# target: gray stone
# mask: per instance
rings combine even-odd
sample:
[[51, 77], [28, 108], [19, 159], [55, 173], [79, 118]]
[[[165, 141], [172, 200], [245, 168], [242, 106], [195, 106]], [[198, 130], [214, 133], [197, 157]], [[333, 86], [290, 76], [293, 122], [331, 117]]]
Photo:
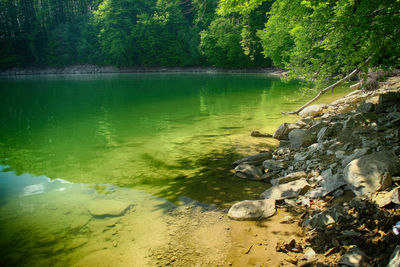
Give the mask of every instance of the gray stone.
[[344, 180], [342, 175], [338, 174], [333, 175], [331, 174], [324, 177], [322, 173], [322, 175], [323, 179], [320, 184], [320, 187], [318, 187], [309, 192], [308, 196], [311, 198], [325, 197], [328, 194], [336, 190], [345, 185], [347, 184]]
[[316, 256], [316, 252], [310, 247], [308, 247], [305, 251], [304, 255], [303, 255], [302, 259], [309, 261], [313, 260]]
[[233, 165], [238, 165], [244, 163], [246, 163], [252, 165], [261, 165], [263, 161], [267, 160], [272, 158], [272, 153], [267, 151], [257, 154], [242, 158], [234, 162], [233, 161]]
[[305, 221], [304, 220], [303, 226], [310, 228], [323, 229], [327, 226], [331, 224], [334, 224], [339, 218], [344, 216], [345, 212], [345, 208], [342, 206], [337, 205], [330, 208], [322, 212], [316, 214], [309, 219]]
[[301, 129], [294, 129], [289, 133], [290, 147], [294, 149], [298, 149], [301, 147], [307, 147], [316, 142], [317, 140], [315, 135], [305, 130]]
[[359, 248], [354, 246], [349, 249], [341, 258], [339, 262], [341, 264], [342, 264], [353, 267], [363, 267], [368, 265], [369, 261], [369, 259], [364, 252], [359, 249]]
[[344, 169], [344, 179], [355, 195], [365, 195], [370, 196], [378, 190], [383, 190], [391, 184], [391, 176], [400, 173], [400, 162], [396, 155], [392, 152], [384, 151], [363, 156], [350, 162]]
[[398, 187], [394, 188], [391, 192], [392, 193], [391, 196], [391, 202], [395, 203], [396, 204], [400, 204], [400, 187]]
[[300, 127], [300, 126], [294, 123], [282, 123], [284, 124], [280, 125], [273, 135], [273, 138], [280, 140], [288, 140], [288, 134], [294, 129], [299, 129]]
[[252, 131], [251, 134], [252, 137], [272, 137], [272, 135], [270, 134], [260, 133], [262, 132], [256, 131]]
[[389, 192], [383, 191], [385, 192], [379, 192], [375, 195], [373, 195], [372, 199], [378, 206], [382, 208], [383, 207], [388, 205], [392, 203], [391, 198], [391, 193]]
[[355, 149], [353, 154], [350, 155], [345, 157], [341, 162], [342, 166], [345, 166], [355, 159], [360, 158], [360, 157], [365, 155], [370, 152], [370, 149], [368, 148], [363, 148], [361, 149]]
[[310, 153], [303, 153], [297, 152], [294, 157], [294, 160], [297, 161], [304, 161], [310, 158], [311, 157]]
[[309, 117], [314, 117], [319, 115], [323, 113], [323, 109], [327, 106], [323, 104], [318, 104], [316, 105], [312, 105], [307, 107], [300, 112], [299, 115], [304, 118]]
[[99, 200], [93, 200], [89, 202], [87, 206], [88, 210], [91, 215], [96, 217], [109, 216], [120, 216], [124, 214], [132, 205], [132, 204], [128, 202], [124, 202], [115, 200], [110, 200], [103, 199]]
[[381, 192], [379, 192], [373, 195], [372, 199], [379, 207], [383, 207], [388, 205], [392, 203], [399, 204], [400, 204], [400, 200], [399, 195], [400, 187], [397, 187], [395, 188], [389, 192], [385, 191]]
[[373, 103], [369, 102], [362, 102], [362, 104], [361, 102], [357, 108], [358, 113], [359, 112], [366, 113], [373, 112], [375, 109], [375, 105]]
[[308, 132], [315, 134], [315, 135], [318, 134], [321, 129], [327, 126], [327, 124], [323, 122], [318, 122], [308, 129]]
[[240, 178], [254, 180], [260, 180], [261, 177], [263, 173], [262, 172], [259, 168], [252, 165], [245, 163], [241, 163], [243, 164], [239, 164], [235, 169], [235, 175]]
[[261, 194], [261, 198], [266, 199], [271, 199], [280, 200], [288, 198], [292, 198], [305, 193], [309, 190], [310, 186], [306, 180], [305, 179], [301, 179], [299, 180], [294, 181], [287, 183], [282, 184], [275, 186], [273, 186], [265, 191]]
[[320, 143], [325, 139], [328, 127], [324, 127], [318, 132], [317, 137], [317, 142]]
[[392, 253], [388, 263], [386, 267], [399, 267], [400, 265], [400, 245], [396, 246]]
[[294, 181], [302, 178], [306, 178], [307, 176], [307, 175], [304, 171], [300, 171], [300, 172], [291, 173], [284, 177], [282, 177], [275, 179], [271, 179], [270, 183], [273, 185], [277, 185]]
[[228, 213], [228, 217], [237, 220], [257, 220], [264, 219], [270, 217], [274, 215], [276, 211], [275, 204], [275, 200], [271, 199], [267, 199], [263, 200], [247, 200], [239, 202], [235, 204], [229, 209]]
[[287, 166], [287, 165], [284, 161], [272, 160], [265, 160], [262, 165], [263, 165], [264, 169], [268, 170], [269, 171], [279, 171], [286, 168]]

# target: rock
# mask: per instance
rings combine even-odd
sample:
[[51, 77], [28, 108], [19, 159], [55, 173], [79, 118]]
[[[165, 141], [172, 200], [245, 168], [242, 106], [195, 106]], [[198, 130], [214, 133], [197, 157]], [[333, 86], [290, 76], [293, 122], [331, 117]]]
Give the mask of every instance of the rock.
[[339, 262], [341, 264], [354, 267], [363, 267], [368, 265], [369, 261], [369, 259], [364, 252], [363, 252], [357, 247], [353, 246], [342, 256]]
[[322, 173], [321, 175], [323, 179], [322, 180], [320, 184], [320, 187], [318, 187], [311, 191], [307, 195], [311, 198], [325, 197], [328, 194], [336, 190], [345, 185], [347, 184], [344, 180], [342, 175], [337, 174], [333, 175], [332, 173], [328, 174], [326, 174]]
[[362, 87], [361, 82], [359, 82], [350, 86], [350, 89], [355, 90], [361, 89], [361, 85]]
[[364, 148], [360, 149], [355, 149], [353, 154], [350, 155], [345, 157], [341, 162], [342, 166], [346, 166], [348, 164], [353, 160], [365, 155], [370, 152], [370, 149], [368, 148]]
[[251, 134], [252, 137], [272, 137], [272, 135], [270, 134], [264, 134], [258, 131], [252, 131]]
[[344, 180], [356, 196], [357, 195], [365, 195], [369, 196], [379, 190], [384, 190], [387, 186], [391, 184], [391, 176], [400, 173], [400, 162], [396, 155], [392, 152], [387, 151], [383, 151], [363, 156], [350, 162], [344, 169]]
[[387, 267], [396, 267], [400, 266], [400, 247], [398, 244], [392, 253], [388, 263], [386, 266]]
[[307, 147], [316, 142], [317, 140], [315, 135], [305, 130], [299, 129], [294, 129], [289, 133], [289, 137], [290, 143], [291, 148], [295, 149], [299, 149], [301, 147]]
[[257, 165], [261, 165], [263, 161], [267, 160], [272, 158], [272, 153], [267, 151], [257, 154], [242, 158], [234, 162], [233, 161], [233, 165], [238, 165], [244, 163], [257, 166]]
[[391, 204], [391, 193], [389, 192], [378, 192], [377, 194], [372, 197], [372, 199], [378, 206], [382, 208], [383, 207], [388, 205]]
[[264, 219], [270, 217], [274, 215], [276, 211], [275, 204], [275, 200], [271, 199], [267, 199], [263, 200], [247, 200], [239, 202], [235, 204], [229, 209], [228, 213], [228, 217], [237, 220], [255, 220]]
[[398, 187], [394, 188], [391, 192], [391, 202], [392, 202], [398, 205], [399, 203], [400, 205], [400, 187]]
[[284, 124], [280, 125], [273, 135], [273, 138], [280, 140], [288, 140], [288, 134], [294, 129], [299, 129], [300, 127], [300, 126], [294, 123], [282, 123]]
[[327, 126], [328, 125], [324, 122], [319, 122], [315, 123], [312, 127], [310, 127], [307, 131], [313, 134], [317, 135], [319, 131], [323, 128]]
[[379, 95], [379, 100], [377, 105], [376, 106], [376, 112], [379, 113], [385, 112], [388, 107], [389, 109], [389, 107], [397, 104], [400, 103], [400, 93], [398, 92], [392, 92], [388, 93]]
[[303, 171], [299, 171], [301, 172], [297, 172], [286, 175], [288, 176], [278, 178], [276, 179], [271, 179], [270, 183], [273, 185], [277, 185], [290, 182], [297, 180], [301, 178], [306, 178], [307, 176], [307, 174]]
[[240, 178], [254, 180], [260, 180], [261, 177], [263, 173], [262, 172], [259, 168], [252, 165], [245, 163], [241, 163], [243, 164], [239, 164], [235, 169], [235, 175]]
[[304, 255], [303, 255], [302, 259], [305, 260], [309, 261], [314, 259], [316, 256], [316, 252], [310, 247], [308, 247], [305, 251]]
[[370, 102], [365, 102], [365, 101], [361, 103], [360, 103], [358, 107], [357, 106], [357, 111], [359, 112], [366, 113], [373, 112], [375, 110], [375, 106], [374, 104]]
[[132, 205], [131, 203], [114, 200], [109, 200], [103, 199], [101, 200], [96, 200], [90, 201], [87, 207], [91, 215], [96, 217], [111, 216], [120, 216], [124, 214]]
[[399, 194], [400, 188], [400, 187], [396, 187], [398, 188], [395, 188], [389, 192], [385, 191], [381, 192], [379, 192], [373, 195], [372, 200], [380, 207], [384, 207], [392, 203], [399, 204], [400, 204]]
[[300, 112], [299, 115], [304, 118], [309, 117], [314, 117], [319, 115], [323, 113], [323, 109], [327, 106], [326, 105], [320, 104], [316, 105], [312, 105], [307, 107]]
[[324, 229], [327, 225], [334, 224], [339, 218], [344, 216], [345, 212], [345, 208], [342, 206], [337, 205], [330, 208], [322, 212], [316, 214], [309, 219], [303, 222], [303, 226], [310, 228]]
[[317, 137], [317, 142], [320, 143], [324, 140], [327, 134], [328, 127], [324, 127], [318, 132]]
[[305, 193], [309, 190], [310, 186], [306, 180], [305, 179], [302, 179], [291, 182], [274, 186], [268, 189], [261, 194], [261, 198], [266, 199], [271, 199], [280, 200], [288, 198], [292, 198]]
[[262, 165], [263, 165], [264, 169], [268, 170], [269, 171], [279, 171], [286, 168], [287, 166], [287, 165], [284, 161], [272, 160], [265, 160]]

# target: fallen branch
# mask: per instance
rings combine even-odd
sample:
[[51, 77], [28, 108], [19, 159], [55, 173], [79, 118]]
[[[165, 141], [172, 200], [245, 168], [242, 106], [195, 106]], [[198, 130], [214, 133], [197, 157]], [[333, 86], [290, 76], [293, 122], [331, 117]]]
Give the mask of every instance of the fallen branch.
[[333, 91], [333, 89], [342, 83], [349, 80], [355, 76], [364, 66], [368, 64], [372, 57], [373, 56], [369, 56], [358, 68], [355, 69], [349, 74], [340, 80], [322, 90], [313, 98], [306, 103], [298, 109], [296, 111], [288, 112], [281, 112], [284, 114], [297, 114], [303, 110], [305, 108], [318, 99], [324, 94], [328, 91], [331, 90]]

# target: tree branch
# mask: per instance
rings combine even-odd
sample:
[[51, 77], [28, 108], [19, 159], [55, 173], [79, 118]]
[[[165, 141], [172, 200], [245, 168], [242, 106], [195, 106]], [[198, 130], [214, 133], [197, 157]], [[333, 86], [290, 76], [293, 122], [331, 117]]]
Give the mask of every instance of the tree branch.
[[322, 90], [313, 98], [306, 103], [298, 109], [296, 111], [288, 112], [281, 112], [284, 114], [297, 114], [303, 110], [305, 108], [318, 99], [324, 94], [328, 91], [333, 89], [342, 83], [349, 80], [355, 76], [361, 69], [369, 63], [372, 58], [372, 55], [366, 59], [360, 66], [355, 69], [349, 74], [340, 80]]

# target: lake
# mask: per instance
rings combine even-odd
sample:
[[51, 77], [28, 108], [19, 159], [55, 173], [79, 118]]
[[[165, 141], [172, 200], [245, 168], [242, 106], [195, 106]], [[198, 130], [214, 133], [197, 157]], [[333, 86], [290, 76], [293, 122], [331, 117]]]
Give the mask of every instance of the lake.
[[[153, 265], [149, 251], [166, 243], [169, 231], [174, 222], [170, 214], [181, 205], [195, 203], [202, 207], [222, 209], [239, 200], [256, 199], [269, 185], [265, 183], [242, 180], [233, 176], [231, 163], [243, 156], [275, 147], [278, 141], [269, 138], [255, 138], [250, 136], [251, 129], [272, 134], [282, 122], [298, 120], [295, 116], [284, 116], [280, 112], [294, 110], [310, 98], [297, 82], [284, 83], [278, 78], [263, 74], [171, 73], [135, 74], [123, 74], [4, 77], [0, 79], [0, 209], [0, 266], [58, 266], [75, 265], [80, 266], [97, 265], [104, 266], [111, 259], [110, 265], [129, 266]], [[342, 88], [320, 100], [326, 102], [345, 94], [349, 89]]]

